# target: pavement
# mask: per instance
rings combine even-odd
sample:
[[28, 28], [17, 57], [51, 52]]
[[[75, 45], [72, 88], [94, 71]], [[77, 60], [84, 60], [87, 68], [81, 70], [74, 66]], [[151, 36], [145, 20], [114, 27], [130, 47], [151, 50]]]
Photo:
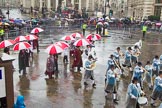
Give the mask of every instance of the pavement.
[[[48, 56], [44, 51], [45, 47], [41, 47], [39, 55], [35, 50], [34, 56], [34, 60], [30, 61], [31, 65], [27, 70], [27, 74], [20, 76], [18, 72], [18, 52], [12, 52], [12, 56], [16, 58], [13, 64], [16, 69], [14, 73], [14, 91], [15, 97], [20, 94], [25, 96], [25, 103], [28, 108], [42, 108], [46, 107], [51, 108], [75, 108], [77, 105], [77, 108], [125, 108], [127, 87], [130, 82], [131, 75], [126, 69], [125, 72], [126, 77], [122, 78], [119, 84], [118, 94], [119, 98], [119, 104], [114, 104], [111, 99], [106, 99], [104, 91], [105, 86], [104, 84], [105, 74], [107, 67], [107, 61], [109, 56], [115, 51], [116, 47], [120, 46], [123, 52], [127, 48], [125, 47], [131, 46], [140, 39], [140, 36], [131, 39], [127, 37], [120, 38], [117, 36], [112, 36], [110, 37], [104, 37], [99, 41], [95, 42], [95, 47], [98, 59], [96, 63], [96, 69], [94, 70], [95, 80], [97, 85], [95, 89], [89, 86], [85, 89], [83, 82], [84, 70], [82, 67], [81, 72], [76, 72], [70, 71], [70, 64], [63, 64], [63, 58], [60, 54], [59, 59], [59, 72], [58, 79], [50, 79], [44, 74], [46, 65], [46, 60]], [[153, 51], [148, 48], [158, 47], [155, 51], [162, 46], [156, 46], [152, 45], [148, 47], [149, 40], [144, 40], [144, 49], [142, 49], [141, 62], [147, 59], [152, 55], [145, 57], [145, 53], [146, 55], [152, 54], [153, 58]], [[43, 40], [45, 44], [43, 45], [51, 44], [52, 38], [54, 42], [58, 40], [64, 35], [59, 34], [56, 39], [56, 37], [52, 37], [48, 39]], [[144, 108], [150, 108], [148, 103]], [[85, 59], [85, 55], [83, 53], [83, 60]], [[147, 89], [146, 92], [151, 93]], [[159, 55], [161, 52], [159, 50]], [[85, 33], [88, 34], [88, 32]]]

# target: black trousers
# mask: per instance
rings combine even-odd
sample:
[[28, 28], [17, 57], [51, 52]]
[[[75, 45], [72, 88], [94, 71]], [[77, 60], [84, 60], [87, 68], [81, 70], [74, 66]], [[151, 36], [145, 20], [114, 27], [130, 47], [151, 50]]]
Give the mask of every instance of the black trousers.
[[85, 29], [83, 29], [83, 36], [85, 36]]
[[143, 38], [145, 38], [146, 31], [143, 31]]
[[63, 62], [68, 62], [68, 56], [66, 55], [64, 55], [63, 60]]

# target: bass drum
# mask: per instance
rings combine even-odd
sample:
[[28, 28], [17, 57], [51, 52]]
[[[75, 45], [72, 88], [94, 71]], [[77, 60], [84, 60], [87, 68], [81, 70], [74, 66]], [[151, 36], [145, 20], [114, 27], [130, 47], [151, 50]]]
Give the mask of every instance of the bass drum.
[[139, 97], [138, 100], [139, 105], [142, 106], [146, 105], [148, 102], [147, 98], [145, 97]]

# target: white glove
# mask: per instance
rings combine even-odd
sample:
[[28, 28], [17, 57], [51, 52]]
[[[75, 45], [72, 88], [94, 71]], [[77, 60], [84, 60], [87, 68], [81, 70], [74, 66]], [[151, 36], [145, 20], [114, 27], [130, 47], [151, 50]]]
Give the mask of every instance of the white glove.
[[138, 98], [133, 95], [131, 95], [132, 100], [133, 99], [137, 99]]
[[162, 88], [162, 84], [158, 84], [161, 86]]

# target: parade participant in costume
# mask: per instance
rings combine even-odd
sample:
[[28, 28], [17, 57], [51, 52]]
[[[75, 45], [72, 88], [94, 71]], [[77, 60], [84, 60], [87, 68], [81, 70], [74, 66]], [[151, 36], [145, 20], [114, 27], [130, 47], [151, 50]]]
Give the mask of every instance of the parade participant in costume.
[[23, 74], [26, 74], [26, 68], [29, 63], [27, 54], [26, 50], [22, 49], [24, 50], [20, 50], [19, 55], [19, 60], [18, 58], [19, 62], [18, 61], [19, 65], [19, 73], [21, 74], [22, 69], [23, 70]]
[[37, 48], [37, 53], [41, 52], [40, 51], [39, 48], [39, 37], [38, 33], [33, 34], [38, 37], [38, 39], [33, 40], [33, 47], [34, 49]]
[[133, 73], [133, 77], [136, 77], [138, 80], [139, 85], [140, 83], [141, 88], [143, 88], [143, 80], [142, 76], [144, 72], [144, 70], [142, 68], [142, 63], [140, 62], [138, 62], [134, 69]]
[[135, 45], [132, 51], [132, 59], [131, 57], [132, 63], [136, 64], [138, 61], [138, 57], [141, 52], [140, 51], [138, 46], [136, 45]]
[[55, 56], [51, 55], [47, 58], [46, 67], [45, 75], [48, 75], [49, 79], [52, 79], [52, 75], [54, 74], [54, 68], [55, 64], [54, 61], [54, 57]]
[[138, 78], [136, 77], [134, 77], [132, 81], [128, 86], [128, 91], [127, 89], [128, 96], [127, 97], [126, 108], [139, 108], [139, 104], [138, 104], [137, 100], [141, 93], [142, 94], [143, 93], [140, 87], [140, 84], [138, 82]]
[[114, 65], [115, 66], [114, 60], [114, 56], [112, 55], [110, 55], [110, 56], [107, 63], [107, 72], [109, 70], [111, 65]]
[[85, 50], [85, 54], [87, 57], [90, 51], [90, 45], [87, 45]]
[[118, 64], [119, 66], [120, 64], [120, 57], [123, 56], [121, 52], [120, 51], [120, 47], [117, 47], [116, 51], [113, 53], [114, 59]]
[[158, 76], [158, 75], [160, 68], [160, 63], [159, 56], [156, 55], [154, 59], [153, 60], [153, 65], [152, 63], [153, 67], [153, 76]]
[[125, 53], [125, 63], [122, 65], [125, 67], [124, 65], [125, 65], [130, 69], [128, 70], [132, 71], [132, 67], [131, 69], [132, 65], [131, 59], [132, 55], [132, 48], [130, 47], [128, 47], [128, 49]]
[[80, 70], [81, 72], [80, 67], [82, 67], [82, 55], [83, 51], [81, 51], [79, 47], [76, 47], [74, 51], [74, 61], [72, 67], [72, 68], [77, 67], [77, 69], [79, 72]]
[[92, 70], [93, 66], [92, 68], [94, 62], [95, 62], [92, 56], [90, 55], [89, 55], [87, 60], [85, 62], [85, 73], [84, 78], [85, 82], [84, 80], [84, 85], [88, 85], [87, 81], [88, 83], [88, 80], [92, 80], [93, 82], [92, 86], [95, 87], [96, 85], [94, 79], [93, 68]]
[[155, 101], [158, 97], [161, 102], [162, 100], [162, 71], [159, 71], [159, 77], [158, 75], [155, 79], [154, 85], [154, 89], [151, 97], [151, 106], [155, 106], [156, 108], [155, 103]]
[[147, 61], [145, 68], [147, 72], [146, 73], [146, 80], [148, 84], [150, 90], [151, 90], [153, 85], [152, 80], [152, 72], [153, 68], [151, 63], [149, 62], [151, 61]]
[[64, 58], [63, 56], [63, 61], [64, 63], [68, 63], [68, 59], [69, 51], [68, 47], [64, 49], [63, 54]]
[[108, 93], [113, 93], [113, 101], [116, 102], [118, 101], [117, 98], [116, 83], [116, 78], [117, 76], [114, 71], [115, 67], [114, 65], [110, 65], [110, 67], [108, 71], [107, 70], [107, 74], [106, 79], [107, 79], [106, 83], [106, 87], [105, 91], [108, 95]]
[[19, 95], [18, 97], [17, 95], [17, 100], [15, 105], [14, 103], [14, 108], [26, 108], [26, 107], [24, 103], [24, 96]]

